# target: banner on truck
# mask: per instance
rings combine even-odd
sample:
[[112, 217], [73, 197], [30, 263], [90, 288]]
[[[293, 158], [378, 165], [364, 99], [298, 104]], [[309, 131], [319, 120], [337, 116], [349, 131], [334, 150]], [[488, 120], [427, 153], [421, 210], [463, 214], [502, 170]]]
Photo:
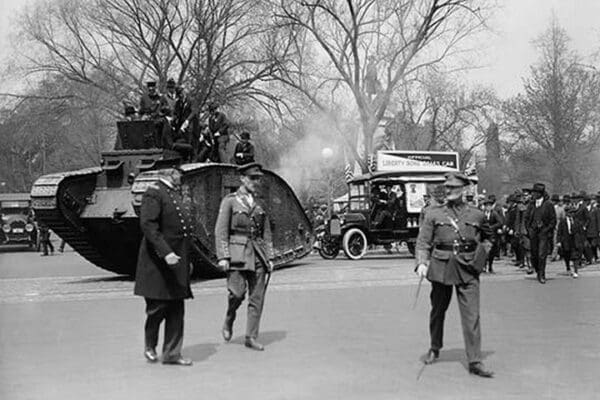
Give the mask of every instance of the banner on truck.
[[454, 152], [428, 151], [409, 151], [386, 150], [377, 152], [377, 171], [419, 171], [446, 172], [452, 170], [458, 170], [459, 166], [459, 158], [458, 153]]

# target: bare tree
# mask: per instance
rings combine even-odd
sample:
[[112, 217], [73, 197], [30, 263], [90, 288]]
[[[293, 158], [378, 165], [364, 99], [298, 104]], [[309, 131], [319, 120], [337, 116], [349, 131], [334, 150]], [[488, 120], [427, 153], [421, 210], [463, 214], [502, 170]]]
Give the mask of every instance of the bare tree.
[[554, 19], [549, 28], [536, 42], [536, 46], [540, 53], [540, 61], [531, 68], [531, 76], [525, 79], [525, 92], [506, 102], [504, 109], [508, 118], [508, 128], [525, 145], [532, 143], [542, 149], [552, 166], [551, 170], [539, 178], [550, 180], [555, 191], [566, 190], [570, 188], [580, 188], [583, 184], [577, 171], [585, 166], [581, 161], [599, 146], [600, 134], [600, 75], [595, 68], [582, 64], [582, 58], [569, 48], [569, 37]]
[[[24, 14], [22, 26], [26, 37], [38, 46], [34, 56], [29, 57], [32, 72], [54, 73], [76, 82], [94, 87], [114, 97], [113, 110], [129, 92], [141, 90], [143, 82], [149, 78], [158, 79], [161, 85], [165, 85], [168, 76], [175, 76], [180, 83], [189, 83], [192, 97], [199, 110], [209, 97], [224, 102], [253, 100], [270, 110], [279, 110], [280, 100], [263, 88], [274, 68], [285, 65], [288, 40], [273, 28], [268, 7], [264, 1], [229, 0], [56, 0], [52, 2], [40, 3]], [[40, 48], [46, 53], [40, 58]]]
[[467, 88], [456, 83], [456, 79], [447, 74], [429, 73], [421, 80], [417, 80], [403, 87], [394, 103], [399, 104], [399, 110], [388, 126], [395, 136], [396, 146], [409, 149], [432, 150], [450, 150], [460, 152], [461, 168], [465, 168], [471, 161], [475, 151], [488, 141], [488, 127], [497, 119], [496, 112], [498, 102], [494, 93], [485, 88]]
[[[280, 25], [292, 28], [295, 33], [297, 54], [301, 56], [293, 67], [286, 69], [277, 77], [283, 82], [300, 91], [322, 110], [328, 112], [351, 99], [353, 112], [357, 109], [361, 123], [365, 156], [372, 151], [373, 135], [385, 115], [394, 94], [401, 84], [422, 68], [433, 66], [460, 51], [459, 44], [484, 26], [485, 14], [479, 6], [484, 3], [473, 0], [363, 0], [355, 1], [317, 0], [279, 0], [280, 11], [277, 15]], [[351, 143], [354, 156], [360, 158]]]

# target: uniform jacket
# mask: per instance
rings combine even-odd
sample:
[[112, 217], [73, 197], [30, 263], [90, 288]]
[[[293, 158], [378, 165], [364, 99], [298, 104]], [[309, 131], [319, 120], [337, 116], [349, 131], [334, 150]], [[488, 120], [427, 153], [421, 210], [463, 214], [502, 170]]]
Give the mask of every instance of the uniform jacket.
[[[532, 200], [527, 213], [525, 222], [529, 237], [533, 235], [546, 236], [551, 236], [556, 225], [556, 216], [553, 203], [546, 198], [545, 198], [540, 207], [536, 208], [535, 200]], [[536, 224], [540, 221], [540, 225]]]
[[567, 222], [566, 218], [559, 221], [557, 232], [557, 240], [561, 245], [561, 251], [564, 253], [570, 253], [573, 251], [583, 252], [586, 241], [586, 234], [580, 221], [572, 217], [571, 234], [569, 234]]
[[248, 193], [243, 186], [236, 192], [228, 195], [222, 200], [215, 228], [215, 233], [217, 256], [219, 260], [226, 259], [230, 261], [230, 268], [240, 270], [257, 270], [257, 257], [266, 266], [269, 261], [273, 259], [273, 249], [270, 222], [263, 208], [255, 201], [251, 206], [246, 199]]
[[[192, 228], [191, 218], [192, 212], [191, 198], [182, 194], [179, 189], [161, 181], [149, 186], [142, 198], [140, 217], [140, 225], [144, 236], [140, 246], [135, 280], [134, 294], [153, 299], [168, 300], [191, 298], [192, 294], [190, 284], [190, 252]], [[181, 257], [179, 263], [174, 266], [169, 266], [164, 259], [171, 251]]]
[[[475, 207], [463, 203], [458, 205], [452, 205], [431, 206], [424, 215], [424, 219], [419, 231], [416, 244], [416, 264], [428, 264], [427, 280], [450, 285], [465, 283], [473, 279], [477, 279], [478, 275], [468, 264], [474, 263], [475, 251], [456, 253], [450, 250], [443, 250], [436, 248], [436, 244], [451, 244], [455, 241], [461, 241], [461, 235], [465, 242], [477, 243], [479, 239], [479, 231], [484, 223], [484, 214]], [[456, 231], [449, 218], [454, 218], [458, 226], [460, 234]], [[476, 262], [484, 262], [478, 267], [482, 269], [485, 262], [485, 258]]]

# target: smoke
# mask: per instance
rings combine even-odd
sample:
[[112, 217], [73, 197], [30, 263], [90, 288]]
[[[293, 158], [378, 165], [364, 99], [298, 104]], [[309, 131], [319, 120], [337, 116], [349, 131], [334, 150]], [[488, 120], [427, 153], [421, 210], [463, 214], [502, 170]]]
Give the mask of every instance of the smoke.
[[344, 157], [342, 140], [336, 130], [335, 123], [324, 115], [318, 115], [314, 118], [305, 122], [303, 128], [306, 135], [283, 154], [279, 160], [279, 166], [275, 171], [287, 181], [301, 199], [305, 193], [314, 194], [325, 189], [330, 184], [335, 171], [343, 168]]

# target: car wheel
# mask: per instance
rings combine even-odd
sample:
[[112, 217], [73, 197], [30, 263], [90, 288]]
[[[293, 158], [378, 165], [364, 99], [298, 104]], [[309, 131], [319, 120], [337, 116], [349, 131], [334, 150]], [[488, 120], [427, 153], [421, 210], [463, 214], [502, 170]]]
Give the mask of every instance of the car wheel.
[[336, 258], [340, 250], [340, 247], [338, 243], [330, 243], [328, 244], [324, 244], [323, 247], [318, 250], [320, 256], [324, 259], [332, 259]]
[[343, 251], [347, 257], [353, 260], [357, 260], [362, 258], [366, 253], [368, 244], [367, 239], [363, 231], [357, 228], [352, 228], [345, 233], [343, 237]]

